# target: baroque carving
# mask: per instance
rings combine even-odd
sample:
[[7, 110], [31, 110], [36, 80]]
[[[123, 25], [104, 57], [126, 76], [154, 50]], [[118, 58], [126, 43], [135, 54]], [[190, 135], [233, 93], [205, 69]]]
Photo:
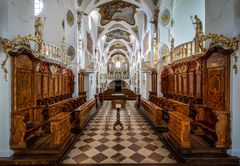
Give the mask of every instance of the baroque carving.
[[238, 70], [237, 61], [238, 63], [238, 54], [237, 56], [238, 44], [239, 40], [238, 40], [235, 38], [228, 38], [223, 35], [213, 34], [209, 33], [211, 34], [206, 35], [202, 35], [197, 39], [199, 44], [199, 48], [205, 53], [207, 52], [207, 48], [200, 44], [201, 43], [203, 43], [205, 41], [210, 40], [210, 47], [216, 46], [219, 45], [226, 49], [230, 49], [234, 50], [234, 53], [232, 55], [234, 59], [233, 69], [235, 70], [235, 74], [237, 74]]
[[[27, 50], [25, 51], [31, 52], [39, 57], [40, 57], [40, 53], [42, 46], [40, 41], [30, 35], [28, 36], [17, 36], [15, 39], [11, 40], [6, 39], [2, 39], [1, 42], [3, 46], [3, 51], [5, 52], [6, 56], [5, 61], [4, 59], [1, 65], [1, 69], [2, 68], [4, 72], [4, 77], [3, 77], [7, 82], [7, 77], [8, 71], [6, 67], [6, 64], [8, 60], [10, 55], [18, 52], [22, 50]], [[30, 46], [30, 42], [34, 42], [35, 44], [35, 50], [32, 50]]]

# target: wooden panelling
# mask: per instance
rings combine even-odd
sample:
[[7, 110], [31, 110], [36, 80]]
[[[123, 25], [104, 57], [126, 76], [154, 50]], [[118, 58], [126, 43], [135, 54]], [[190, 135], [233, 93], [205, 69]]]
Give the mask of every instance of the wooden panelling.
[[42, 80], [43, 76], [42, 78], [42, 73], [40, 73], [36, 72], [35, 75], [35, 82], [34, 80], [35, 84], [34, 83], [35, 90], [34, 88], [35, 96], [35, 100], [41, 99], [43, 97], [42, 92], [42, 87], [43, 83], [42, 85]]
[[[172, 109], [186, 115], [190, 115], [193, 120], [192, 124], [196, 127], [195, 134], [209, 136], [215, 140], [215, 147], [228, 148], [229, 146], [229, 126], [230, 122], [229, 118], [230, 90], [230, 56], [233, 50], [227, 50], [219, 46], [214, 46], [216, 47], [209, 48], [207, 52], [198, 58], [192, 59], [189, 58], [180, 62], [169, 66], [162, 71], [162, 81], [161, 85], [163, 94], [167, 99], [168, 104], [170, 100], [175, 106], [171, 107], [165, 105], [165, 108]], [[182, 107], [184, 103], [189, 105], [188, 109], [181, 108], [177, 109], [178, 101]], [[179, 120], [177, 116], [171, 115], [175, 122]], [[157, 99], [151, 98], [151, 102], [157, 102]], [[172, 88], [172, 84], [174, 84], [175, 89], [173, 94]], [[174, 76], [174, 82], [171, 81]], [[172, 123], [170, 126], [174, 126]], [[188, 147], [188, 145], [182, 147]]]
[[43, 79], [42, 83], [43, 87], [43, 98], [45, 98], [49, 97], [49, 78], [48, 74], [43, 74]]

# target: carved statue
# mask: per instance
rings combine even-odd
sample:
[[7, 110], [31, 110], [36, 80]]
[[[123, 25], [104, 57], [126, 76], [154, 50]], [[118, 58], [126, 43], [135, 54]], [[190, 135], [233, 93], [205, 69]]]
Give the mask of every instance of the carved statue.
[[45, 17], [44, 19], [41, 17], [36, 17], [35, 24], [35, 38], [39, 39], [41, 42], [43, 38], [43, 30], [45, 21]]
[[192, 15], [191, 18], [193, 25], [196, 25], [194, 26], [196, 33], [196, 37], [198, 37], [202, 35], [203, 35], [203, 31], [202, 22], [196, 14], [194, 17], [195, 21], [194, 22]]

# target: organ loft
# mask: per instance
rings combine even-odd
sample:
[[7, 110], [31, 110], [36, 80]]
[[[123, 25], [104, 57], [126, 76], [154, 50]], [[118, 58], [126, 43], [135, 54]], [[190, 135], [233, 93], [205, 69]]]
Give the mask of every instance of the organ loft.
[[0, 147], [0, 165], [121, 165], [125, 164], [130, 165], [140, 164], [145, 165], [199, 165], [238, 166], [240, 154], [240, 125], [239, 64], [239, 39], [240, 33], [239, 0], [198, 0], [192, 1], [184, 0], [58, 0], [1, 0], [0, 5]]

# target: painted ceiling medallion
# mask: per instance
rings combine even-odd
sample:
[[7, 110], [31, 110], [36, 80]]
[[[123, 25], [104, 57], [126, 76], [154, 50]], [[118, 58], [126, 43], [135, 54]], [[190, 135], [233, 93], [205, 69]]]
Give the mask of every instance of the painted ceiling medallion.
[[129, 33], [126, 31], [118, 29], [112, 31], [107, 33], [106, 36], [107, 36], [106, 38], [106, 42], [109, 42], [114, 39], [123, 39], [128, 42], [130, 42], [130, 33]]
[[70, 11], [72, 10], [68, 10], [67, 14], [66, 15], [66, 19], [69, 26], [72, 27], [73, 23], [74, 23], [74, 16], [72, 12]]
[[115, 43], [117, 44], [112, 45], [109, 50], [109, 52], [110, 52], [116, 49], [121, 49], [125, 51], [127, 51], [127, 47], [124, 45], [120, 43]]
[[160, 24], [164, 27], [165, 27], [169, 24], [171, 16], [170, 13], [170, 11], [166, 8], [161, 12], [160, 17]]
[[136, 8], [138, 8], [137, 6], [127, 2], [119, 1], [113, 1], [106, 3], [99, 6], [99, 12], [101, 16], [101, 18], [100, 22], [103, 27], [105, 25], [112, 21], [124, 21], [131, 25], [135, 25], [135, 20], [134, 15], [136, 12]]
[[161, 47], [160, 48], [160, 52], [163, 58], [164, 57], [166, 56], [169, 55], [169, 49], [167, 45], [163, 43]]
[[73, 46], [69, 46], [67, 50], [67, 55], [71, 57], [71, 60], [73, 60], [75, 56], [75, 50]]

